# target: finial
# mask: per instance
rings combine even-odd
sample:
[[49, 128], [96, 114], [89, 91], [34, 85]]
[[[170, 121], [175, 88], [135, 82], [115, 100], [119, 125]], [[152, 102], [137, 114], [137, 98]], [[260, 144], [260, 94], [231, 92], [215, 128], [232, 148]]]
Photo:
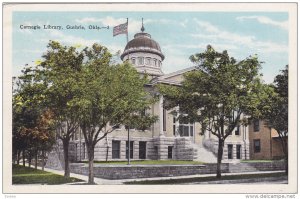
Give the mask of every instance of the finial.
[[143, 33], [145, 29], [143, 23], [143, 17], [142, 20], [142, 25], [141, 30]]

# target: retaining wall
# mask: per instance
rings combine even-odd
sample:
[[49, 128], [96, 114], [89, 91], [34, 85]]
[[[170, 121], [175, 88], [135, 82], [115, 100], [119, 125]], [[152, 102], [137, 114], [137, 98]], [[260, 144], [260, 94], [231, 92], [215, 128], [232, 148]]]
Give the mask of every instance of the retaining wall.
[[[108, 179], [128, 179], [141, 178], [162, 177], [183, 176], [187, 175], [204, 174], [210, 174], [216, 172], [216, 163], [211, 165], [130, 165], [132, 166], [124, 165], [115, 165], [111, 166], [99, 165], [95, 165], [94, 169], [94, 173], [95, 177], [103, 178]], [[87, 164], [71, 164], [71, 172], [79, 174], [88, 175], [88, 168]], [[221, 168], [223, 173], [228, 173], [229, 171], [228, 164], [222, 164]]]
[[[107, 179], [127, 179], [142, 178], [163, 177], [180, 176], [202, 174], [212, 174], [216, 173], [216, 168], [217, 164], [193, 165], [129, 165], [100, 165], [95, 164], [94, 169], [94, 173], [95, 177]], [[234, 173], [256, 171], [265, 171], [280, 170], [284, 170], [284, 162], [280, 161], [275, 162], [251, 163], [239, 163], [235, 164], [227, 163], [221, 163], [221, 169], [222, 173]], [[74, 163], [70, 165], [71, 172], [79, 174], [88, 175], [88, 164], [79, 163]]]

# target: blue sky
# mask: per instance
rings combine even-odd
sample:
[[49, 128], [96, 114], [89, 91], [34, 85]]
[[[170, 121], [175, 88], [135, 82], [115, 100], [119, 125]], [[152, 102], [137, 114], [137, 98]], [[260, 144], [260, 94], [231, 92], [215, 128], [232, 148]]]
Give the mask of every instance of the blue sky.
[[[260, 61], [263, 61], [261, 73], [263, 73], [263, 79], [268, 83], [272, 82], [274, 78], [288, 63], [288, 13], [280, 12], [13, 12], [13, 75], [17, 76], [21, 74], [21, 70], [25, 64], [34, 65], [36, 60], [40, 60], [49, 40], [55, 40], [69, 46], [90, 46], [96, 42], [106, 46], [110, 49], [113, 54], [119, 51], [123, 52], [126, 42], [126, 35], [119, 35], [113, 38], [112, 31], [112, 27], [119, 24], [126, 22], [126, 18], [129, 18], [129, 40], [133, 39], [134, 34], [140, 31], [141, 25], [141, 18], [144, 18], [145, 32], [149, 33], [160, 45], [165, 58], [162, 68], [164, 73], [170, 73], [193, 65], [189, 60], [189, 56], [196, 53], [203, 52], [208, 44], [212, 45], [216, 50], [220, 51], [227, 50], [230, 56], [234, 57], [238, 60], [244, 59], [251, 55], [257, 54]], [[28, 30], [20, 29], [20, 25], [61, 25], [64, 30]], [[81, 25], [85, 27], [85, 30], [71, 30], [66, 29], [66, 25]], [[101, 27], [110, 25], [110, 29], [92, 30], [87, 27], [90, 25], [97, 25]]]

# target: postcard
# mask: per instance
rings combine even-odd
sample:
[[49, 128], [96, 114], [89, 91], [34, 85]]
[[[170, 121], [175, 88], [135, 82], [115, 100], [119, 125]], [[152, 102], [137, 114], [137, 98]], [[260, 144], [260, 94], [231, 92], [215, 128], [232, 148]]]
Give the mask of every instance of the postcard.
[[3, 192], [7, 194], [26, 193], [113, 193], [117, 192], [128, 193], [229, 193], [254, 194], [296, 194], [298, 189], [297, 134], [297, 23], [297, 3], [136, 3], [3, 3]]

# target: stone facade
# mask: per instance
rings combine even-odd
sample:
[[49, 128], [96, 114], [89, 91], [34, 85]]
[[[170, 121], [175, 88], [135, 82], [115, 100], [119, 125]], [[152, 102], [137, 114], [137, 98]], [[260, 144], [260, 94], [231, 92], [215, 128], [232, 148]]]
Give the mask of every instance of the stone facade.
[[[193, 160], [197, 152], [188, 138], [180, 137], [168, 137], [163, 136], [159, 137], [150, 138], [140, 137], [131, 137], [130, 142], [133, 142], [132, 146], [133, 146], [131, 159], [134, 160], [148, 159], [153, 160], [163, 160], [167, 159], [186, 160]], [[108, 136], [107, 139], [99, 141], [96, 146], [94, 152], [96, 161], [117, 160], [123, 161], [127, 160], [126, 153], [126, 143], [128, 143], [127, 137], [117, 136], [119, 137], [112, 137]], [[70, 160], [73, 162], [83, 161], [87, 160], [87, 149], [86, 151], [84, 140], [77, 140], [72, 142], [70, 146]], [[118, 158], [113, 158], [113, 150], [112, 143], [115, 141], [120, 142], [118, 152]], [[140, 149], [140, 144], [146, 144], [145, 150]], [[143, 153], [146, 156], [142, 157]]]

